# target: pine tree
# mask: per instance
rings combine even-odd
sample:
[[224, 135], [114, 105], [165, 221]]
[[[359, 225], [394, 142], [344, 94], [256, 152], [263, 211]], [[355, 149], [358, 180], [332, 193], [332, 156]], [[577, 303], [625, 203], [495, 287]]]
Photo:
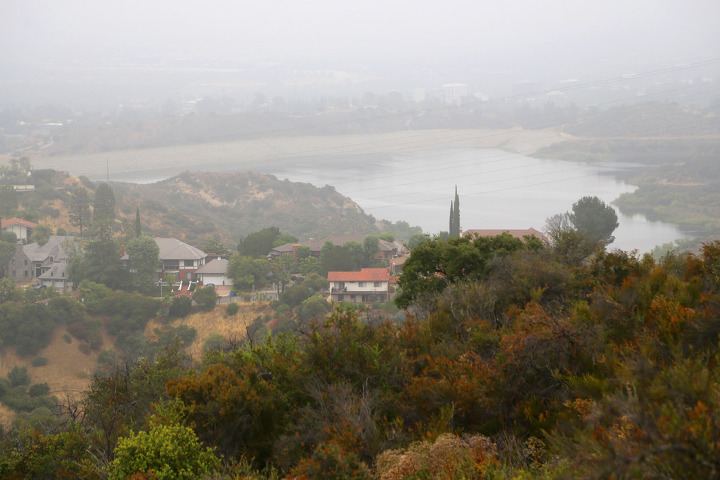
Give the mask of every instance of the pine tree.
[[140, 217], [139, 206], [137, 206], [136, 209], [135, 230], [135, 234], [136, 238], [141, 236], [141, 226]]
[[69, 218], [72, 225], [80, 229], [80, 236], [82, 236], [84, 227], [89, 227], [91, 218], [90, 207], [90, 201], [88, 193], [86, 189], [82, 187], [77, 187], [72, 191], [69, 208]]
[[112, 235], [112, 227], [115, 220], [115, 200], [113, 191], [109, 184], [103, 183], [97, 186], [95, 193], [93, 215], [93, 220], [97, 233], [100, 238], [110, 238]]

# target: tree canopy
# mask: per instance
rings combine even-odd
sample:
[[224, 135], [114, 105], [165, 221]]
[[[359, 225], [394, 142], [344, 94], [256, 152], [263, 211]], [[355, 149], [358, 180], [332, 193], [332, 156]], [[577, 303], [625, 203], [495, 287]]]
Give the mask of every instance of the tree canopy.
[[572, 211], [569, 215], [569, 220], [576, 229], [587, 237], [591, 242], [603, 245], [608, 245], [614, 241], [612, 234], [619, 225], [617, 215], [614, 209], [595, 196], [584, 196], [572, 205]]
[[157, 281], [158, 277], [157, 270], [159, 266], [159, 254], [160, 250], [156, 241], [151, 237], [147, 235], [140, 235], [129, 242], [126, 249], [129, 258], [131, 273], [131, 283], [133, 287], [144, 293], [148, 293], [152, 291]]

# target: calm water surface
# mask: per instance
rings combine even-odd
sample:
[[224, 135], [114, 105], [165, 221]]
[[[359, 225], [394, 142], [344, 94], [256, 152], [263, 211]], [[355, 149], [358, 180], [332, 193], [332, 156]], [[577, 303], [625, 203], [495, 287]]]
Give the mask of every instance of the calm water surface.
[[[610, 171], [629, 167], [618, 165], [592, 166], [572, 162], [538, 159], [494, 149], [434, 149], [417, 152], [397, 154], [374, 163], [348, 161], [339, 166], [326, 164], [321, 168], [310, 158], [293, 162], [293, 166], [267, 170], [280, 178], [311, 183], [318, 186], [332, 185], [341, 193], [351, 198], [367, 212], [379, 219], [404, 220], [430, 233], [448, 230], [449, 209], [456, 185], [460, 198], [461, 224], [463, 229], [497, 229], [534, 228], [542, 231], [547, 218], [557, 213], [569, 211], [575, 201], [584, 196], [597, 196], [609, 204], [622, 193], [633, 191], [635, 187], [611, 177]], [[619, 222], [613, 249], [649, 251], [657, 245], [684, 238], [684, 234], [674, 225], [648, 221], [643, 215], [625, 216], [618, 212]]]

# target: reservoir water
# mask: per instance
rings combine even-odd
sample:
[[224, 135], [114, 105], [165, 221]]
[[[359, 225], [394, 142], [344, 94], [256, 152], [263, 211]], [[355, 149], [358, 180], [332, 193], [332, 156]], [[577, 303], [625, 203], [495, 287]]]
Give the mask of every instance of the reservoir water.
[[[571, 210], [572, 204], [584, 196], [597, 196], [608, 204], [625, 192], [632, 192], [635, 187], [614, 178], [610, 173], [614, 170], [631, 167], [620, 165], [594, 165], [533, 158], [496, 149], [462, 149], [447, 148], [395, 154], [378, 162], [369, 162], [367, 158], [348, 161], [340, 168], [336, 165], [319, 167], [313, 158], [295, 160], [292, 165], [267, 169], [279, 178], [311, 183], [318, 186], [331, 185], [378, 219], [403, 220], [422, 227], [425, 232], [434, 233], [448, 230], [449, 210], [456, 186], [460, 200], [461, 223], [462, 229], [525, 229], [531, 227], [542, 231], [547, 217]], [[685, 236], [676, 226], [659, 222], [650, 222], [643, 215], [625, 216], [618, 211], [619, 227], [615, 232], [616, 241], [610, 247], [625, 250], [651, 251], [654, 246], [680, 239]]]
[[[101, 181], [106, 179], [106, 165], [110, 164], [111, 180], [144, 183], [155, 182], [175, 175], [184, 170], [214, 172], [259, 171], [296, 182], [306, 182], [319, 186], [332, 185], [342, 194], [349, 197], [377, 219], [403, 220], [432, 234], [448, 230], [449, 209], [456, 185], [460, 199], [461, 225], [463, 229], [543, 229], [547, 217], [571, 210], [572, 204], [584, 196], [597, 196], [608, 204], [625, 192], [631, 192], [635, 187], [616, 179], [611, 172], [632, 167], [624, 164], [594, 165], [534, 158], [493, 148], [451, 147], [394, 151], [384, 146], [363, 149], [361, 141], [342, 148], [319, 147], [315, 138], [300, 138], [304, 143], [295, 148], [277, 148], [277, 142], [261, 142], [252, 149], [245, 143], [195, 145], [40, 158], [33, 160], [37, 168], [55, 168]], [[618, 212], [619, 224], [612, 248], [645, 252], [655, 247], [687, 236], [674, 225], [648, 221], [644, 216], [625, 217]], [[399, 142], [394, 141], [388, 145], [397, 146]]]

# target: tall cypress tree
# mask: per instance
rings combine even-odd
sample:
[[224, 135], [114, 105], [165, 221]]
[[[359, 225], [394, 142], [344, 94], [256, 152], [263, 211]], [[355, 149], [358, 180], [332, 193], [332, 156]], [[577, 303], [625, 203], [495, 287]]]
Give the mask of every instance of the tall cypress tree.
[[457, 186], [455, 186], [455, 195], [454, 208], [453, 212], [454, 214], [454, 225], [453, 223], [454, 229], [453, 235], [456, 239], [460, 237], [460, 218], [459, 197], [457, 191]]
[[455, 197], [454, 201], [451, 201], [450, 213], [449, 226], [449, 238], [458, 238], [460, 235], [460, 220], [459, 201], [459, 197], [457, 191], [457, 187], [455, 187]]
[[135, 228], [135, 232], [136, 238], [140, 236], [141, 234], [141, 226], [140, 217], [139, 206], [136, 206], [136, 211]]

